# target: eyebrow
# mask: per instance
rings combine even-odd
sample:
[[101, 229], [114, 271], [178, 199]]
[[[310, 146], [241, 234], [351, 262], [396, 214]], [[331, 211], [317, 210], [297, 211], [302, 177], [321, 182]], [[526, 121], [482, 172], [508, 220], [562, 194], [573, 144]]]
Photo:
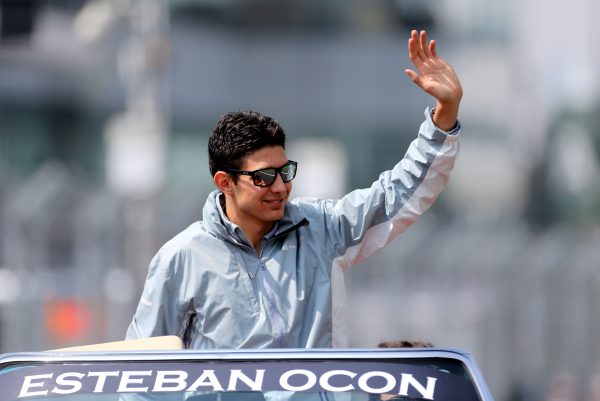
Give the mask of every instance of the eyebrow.
[[243, 170], [250, 171], [254, 171], [267, 169], [272, 168], [278, 169], [284, 166], [290, 162], [290, 160], [286, 160], [284, 163], [276, 167], [271, 165], [268, 166], [251, 169], [241, 169]]

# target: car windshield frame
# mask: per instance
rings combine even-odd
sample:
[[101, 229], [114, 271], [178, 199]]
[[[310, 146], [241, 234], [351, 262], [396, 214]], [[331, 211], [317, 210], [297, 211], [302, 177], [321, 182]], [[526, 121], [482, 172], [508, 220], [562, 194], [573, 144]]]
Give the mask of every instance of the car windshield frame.
[[[479, 401], [492, 401], [493, 399], [482, 375], [470, 354], [462, 350], [434, 348], [388, 349], [275, 349], [253, 350], [188, 350], [166, 351], [88, 351], [80, 352], [64, 351], [25, 353], [16, 353], [0, 355], [0, 393], [2, 393], [3, 377], [6, 373], [25, 368], [46, 372], [45, 375], [31, 375], [28, 384], [19, 384], [20, 389], [10, 390], [25, 396], [8, 398], [0, 396], [0, 401], [40, 400], [51, 399], [70, 401], [77, 398], [44, 396], [26, 396], [33, 394], [42, 394], [44, 381], [40, 377], [48, 378], [56, 370], [56, 376], [67, 367], [81, 367], [122, 366], [123, 372], [129, 369], [153, 366], [178, 366], [182, 369], [189, 369], [191, 365], [211, 363], [215, 366], [238, 364], [251, 362], [262, 366], [274, 362], [293, 367], [298, 371], [315, 372], [328, 363], [335, 372], [340, 372], [347, 366], [372, 362], [379, 366], [384, 362], [399, 364], [407, 371], [406, 375], [434, 366], [441, 371], [440, 366], [459, 366], [466, 379], [473, 388]], [[411, 397], [401, 398], [418, 400], [433, 399], [436, 397]], [[349, 376], [348, 370], [343, 370], [344, 374]], [[74, 385], [72, 376], [70, 386]], [[262, 390], [279, 390], [268, 388]]]

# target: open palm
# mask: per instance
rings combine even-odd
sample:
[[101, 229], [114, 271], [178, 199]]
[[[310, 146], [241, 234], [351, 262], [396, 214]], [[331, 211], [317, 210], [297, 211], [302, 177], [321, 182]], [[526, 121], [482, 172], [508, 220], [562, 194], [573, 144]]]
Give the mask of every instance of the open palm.
[[428, 45], [427, 40], [427, 36], [425, 31], [421, 31], [420, 34], [414, 29], [408, 42], [409, 56], [415, 67], [418, 73], [410, 69], [405, 70], [408, 76], [420, 87], [427, 93], [436, 98], [439, 103], [446, 104], [455, 104], [459, 103], [463, 93], [460, 82], [453, 68], [442, 58], [436, 53], [436, 42], [432, 39]]

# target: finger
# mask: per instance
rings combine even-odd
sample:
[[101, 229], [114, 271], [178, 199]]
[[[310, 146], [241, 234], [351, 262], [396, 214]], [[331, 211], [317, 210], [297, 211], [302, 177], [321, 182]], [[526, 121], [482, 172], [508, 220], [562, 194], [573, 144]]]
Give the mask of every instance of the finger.
[[420, 76], [414, 71], [410, 69], [406, 69], [405, 72], [411, 79], [412, 81], [420, 87], [422, 88], [422, 84]]
[[438, 43], [434, 40], [431, 40], [429, 48], [430, 52], [433, 57], [438, 57], [437, 51], [437, 47], [436, 43]]
[[421, 51], [423, 52], [424, 56], [423, 58], [427, 58], [431, 57], [431, 53], [429, 47], [427, 43], [427, 34], [425, 30], [420, 31], [420, 43]]
[[408, 45], [409, 55], [412, 60], [418, 52], [419, 41], [416, 29], [411, 32], [411, 36], [408, 41]]
[[418, 41], [419, 39], [419, 34], [417, 30], [412, 30], [411, 33], [411, 39], [416, 40]]
[[414, 30], [408, 42], [409, 57], [412, 62], [417, 68], [425, 62], [423, 58], [424, 54], [420, 49], [420, 43], [418, 33]]

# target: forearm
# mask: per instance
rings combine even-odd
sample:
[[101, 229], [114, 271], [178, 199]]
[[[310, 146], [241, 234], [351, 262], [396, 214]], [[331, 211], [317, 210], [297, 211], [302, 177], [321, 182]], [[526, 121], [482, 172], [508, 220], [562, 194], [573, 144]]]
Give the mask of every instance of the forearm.
[[370, 188], [354, 191], [337, 202], [333, 211], [338, 218], [333, 221], [331, 232], [337, 233], [332, 237], [337, 245], [344, 244], [345, 252], [342, 267], [346, 268], [372, 254], [410, 226], [429, 208], [446, 185], [458, 152], [458, 121], [456, 131], [444, 133], [440, 131], [440, 127], [435, 127], [429, 111], [426, 111], [426, 120], [421, 126], [419, 136], [410, 145], [403, 159], [391, 170], [382, 173]]
[[455, 128], [457, 124], [458, 115], [460, 100], [452, 103], [442, 103], [438, 101], [436, 105], [435, 111], [432, 117], [434, 124], [440, 129], [444, 131], [449, 131]]

